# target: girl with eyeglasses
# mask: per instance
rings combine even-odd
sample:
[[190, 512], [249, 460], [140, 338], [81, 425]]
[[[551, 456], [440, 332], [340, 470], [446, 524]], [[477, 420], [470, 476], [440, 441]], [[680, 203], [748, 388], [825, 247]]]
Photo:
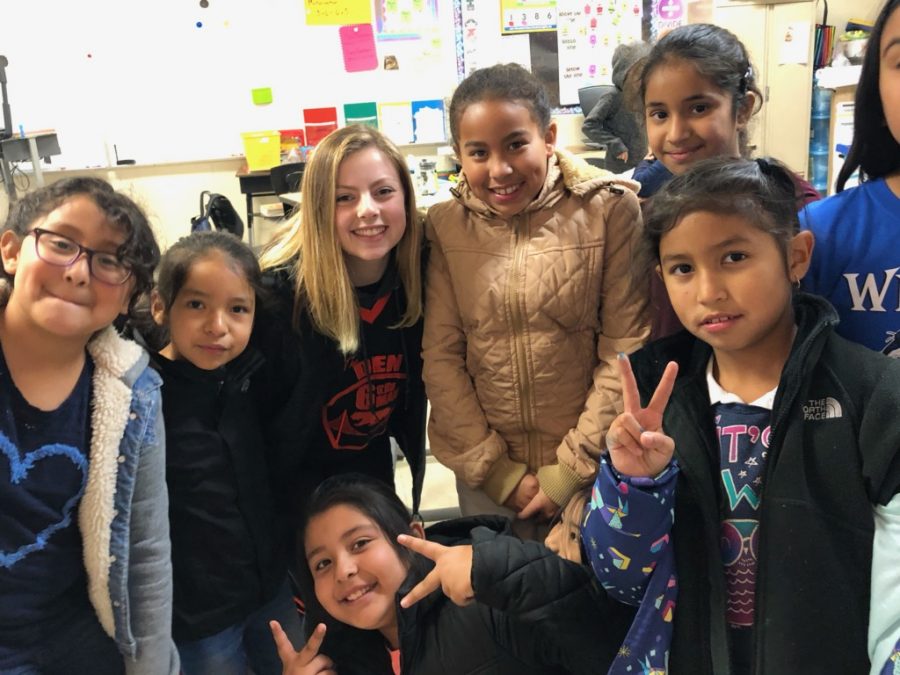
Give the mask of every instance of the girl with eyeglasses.
[[4, 280], [0, 294], [0, 558], [0, 671], [20, 674], [73, 672], [159, 674], [179, 672], [178, 658], [171, 638], [172, 583], [159, 376], [148, 367], [148, 355], [136, 344], [120, 337], [111, 323], [133, 309], [137, 298], [149, 290], [159, 251], [146, 216], [134, 202], [100, 179], [82, 177], [64, 180], [31, 193], [12, 205], [0, 242]]

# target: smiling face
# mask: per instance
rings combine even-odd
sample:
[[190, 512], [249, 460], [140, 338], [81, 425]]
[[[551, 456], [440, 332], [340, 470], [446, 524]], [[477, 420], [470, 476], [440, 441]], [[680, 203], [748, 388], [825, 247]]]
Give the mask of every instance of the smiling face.
[[[67, 267], [52, 265], [43, 261], [36, 253], [34, 233], [21, 238], [11, 231], [5, 231], [0, 238], [0, 247], [4, 268], [13, 278], [13, 290], [4, 311], [7, 322], [16, 321], [39, 334], [86, 341], [97, 331], [109, 325], [121, 313], [126, 312], [134, 282], [131, 278], [125, 284], [113, 285], [99, 281], [91, 275], [87, 255], [82, 255]], [[109, 221], [91, 198], [83, 195], [77, 195], [67, 199], [53, 211], [31, 224], [31, 229], [36, 227], [65, 236], [85, 247], [114, 255], [125, 240], [125, 233]]]
[[171, 307], [167, 311], [160, 297], [154, 293], [152, 312], [156, 322], [169, 328], [170, 342], [160, 353], [171, 360], [186, 360], [201, 369], [210, 370], [223, 366], [241, 354], [248, 344], [253, 323], [255, 304], [255, 293], [238, 266], [222, 251], [214, 250], [207, 255], [194, 261], [191, 265], [184, 283], [178, 292]]
[[457, 152], [467, 181], [474, 195], [503, 217], [510, 217], [522, 211], [540, 192], [547, 176], [548, 160], [555, 150], [556, 127], [553, 122], [543, 132], [527, 106], [514, 101], [502, 100], [484, 100], [469, 104], [460, 116]]
[[396, 640], [397, 624], [396, 595], [407, 574], [407, 570], [395, 549], [375, 522], [359, 510], [345, 504], [338, 504], [311, 518], [306, 528], [304, 542], [307, 561], [314, 583], [316, 597], [326, 612], [337, 620], [360, 629], [381, 631], [389, 641]]
[[750, 364], [766, 363], [785, 358], [792, 342], [794, 322], [791, 301], [791, 280], [802, 278], [808, 267], [812, 244], [809, 232], [800, 233], [792, 239], [787, 254], [788, 268], [784, 253], [771, 235], [750, 223], [741, 215], [699, 211], [684, 215], [673, 228], [662, 236], [659, 247], [661, 274], [674, 310], [686, 329], [712, 347], [718, 361], [723, 356]]
[[880, 46], [879, 83], [879, 90], [887, 125], [893, 138], [900, 144], [900, 9], [895, 9], [885, 24]]
[[730, 95], [699, 74], [694, 66], [684, 60], [672, 60], [659, 65], [648, 77], [644, 97], [646, 128], [651, 152], [674, 174], [678, 176], [699, 160], [721, 156], [740, 157], [739, 132], [745, 127], [755, 100], [752, 92], [748, 92], [741, 111], [735, 116], [732, 109], [732, 99]]
[[351, 280], [357, 286], [375, 283], [380, 279], [387, 267], [391, 250], [401, 241], [407, 225], [404, 189], [395, 164], [376, 147], [370, 146], [357, 151], [343, 159], [339, 166], [335, 194], [335, 226]]

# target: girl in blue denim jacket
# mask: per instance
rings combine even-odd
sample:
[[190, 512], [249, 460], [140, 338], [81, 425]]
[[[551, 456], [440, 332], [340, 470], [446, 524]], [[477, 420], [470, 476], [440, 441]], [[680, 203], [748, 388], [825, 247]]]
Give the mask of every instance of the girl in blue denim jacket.
[[139, 346], [121, 338], [110, 324], [133, 308], [136, 298], [147, 291], [160, 253], [146, 217], [136, 204], [100, 179], [81, 177], [60, 181], [29, 194], [13, 205], [0, 239], [4, 280], [0, 301], [0, 573], [0, 669], [5, 673], [126, 673], [162, 675], [178, 673], [178, 659], [170, 636], [172, 584], [164, 470], [164, 448], [158, 376], [148, 368], [148, 356]]

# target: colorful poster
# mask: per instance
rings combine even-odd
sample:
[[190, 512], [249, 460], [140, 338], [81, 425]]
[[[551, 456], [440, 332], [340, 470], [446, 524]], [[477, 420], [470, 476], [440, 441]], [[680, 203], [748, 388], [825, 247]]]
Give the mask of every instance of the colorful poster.
[[501, 34], [551, 31], [557, 29], [557, 0], [501, 0]]
[[368, 24], [372, 23], [371, 3], [367, 0], [304, 0], [305, 15], [307, 25], [333, 25]]
[[377, 0], [375, 4], [375, 15], [378, 40], [418, 39], [425, 28], [436, 25], [438, 18], [437, 0]]
[[652, 0], [651, 31], [651, 40], [655, 41], [673, 29], [678, 27], [687, 23], [686, 0]]
[[576, 105], [578, 101], [578, 89], [585, 86], [599, 84], [612, 84], [612, 55], [617, 45], [641, 40], [642, 0], [595, 0], [590, 4], [585, 4], [584, 0], [558, 0], [558, 9], [559, 96], [561, 105]]

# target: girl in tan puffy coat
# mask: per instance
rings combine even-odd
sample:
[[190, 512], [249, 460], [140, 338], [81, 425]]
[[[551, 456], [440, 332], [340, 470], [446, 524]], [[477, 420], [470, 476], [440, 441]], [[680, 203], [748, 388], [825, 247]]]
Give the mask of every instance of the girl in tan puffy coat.
[[454, 147], [463, 169], [453, 200], [434, 206], [428, 213], [427, 232], [431, 246], [425, 302], [424, 377], [432, 409], [428, 433], [433, 454], [456, 473], [462, 514], [499, 513], [517, 518], [517, 531], [524, 536], [539, 537], [544, 525], [578, 488], [594, 479], [607, 428], [616, 415], [620, 395], [615, 355], [637, 349], [647, 339], [646, 295], [630, 282], [629, 267], [641, 217], [633, 183], [619, 180], [555, 148], [556, 132], [545, 90], [533, 75], [514, 63], [477, 70], [459, 85], [449, 107]]

